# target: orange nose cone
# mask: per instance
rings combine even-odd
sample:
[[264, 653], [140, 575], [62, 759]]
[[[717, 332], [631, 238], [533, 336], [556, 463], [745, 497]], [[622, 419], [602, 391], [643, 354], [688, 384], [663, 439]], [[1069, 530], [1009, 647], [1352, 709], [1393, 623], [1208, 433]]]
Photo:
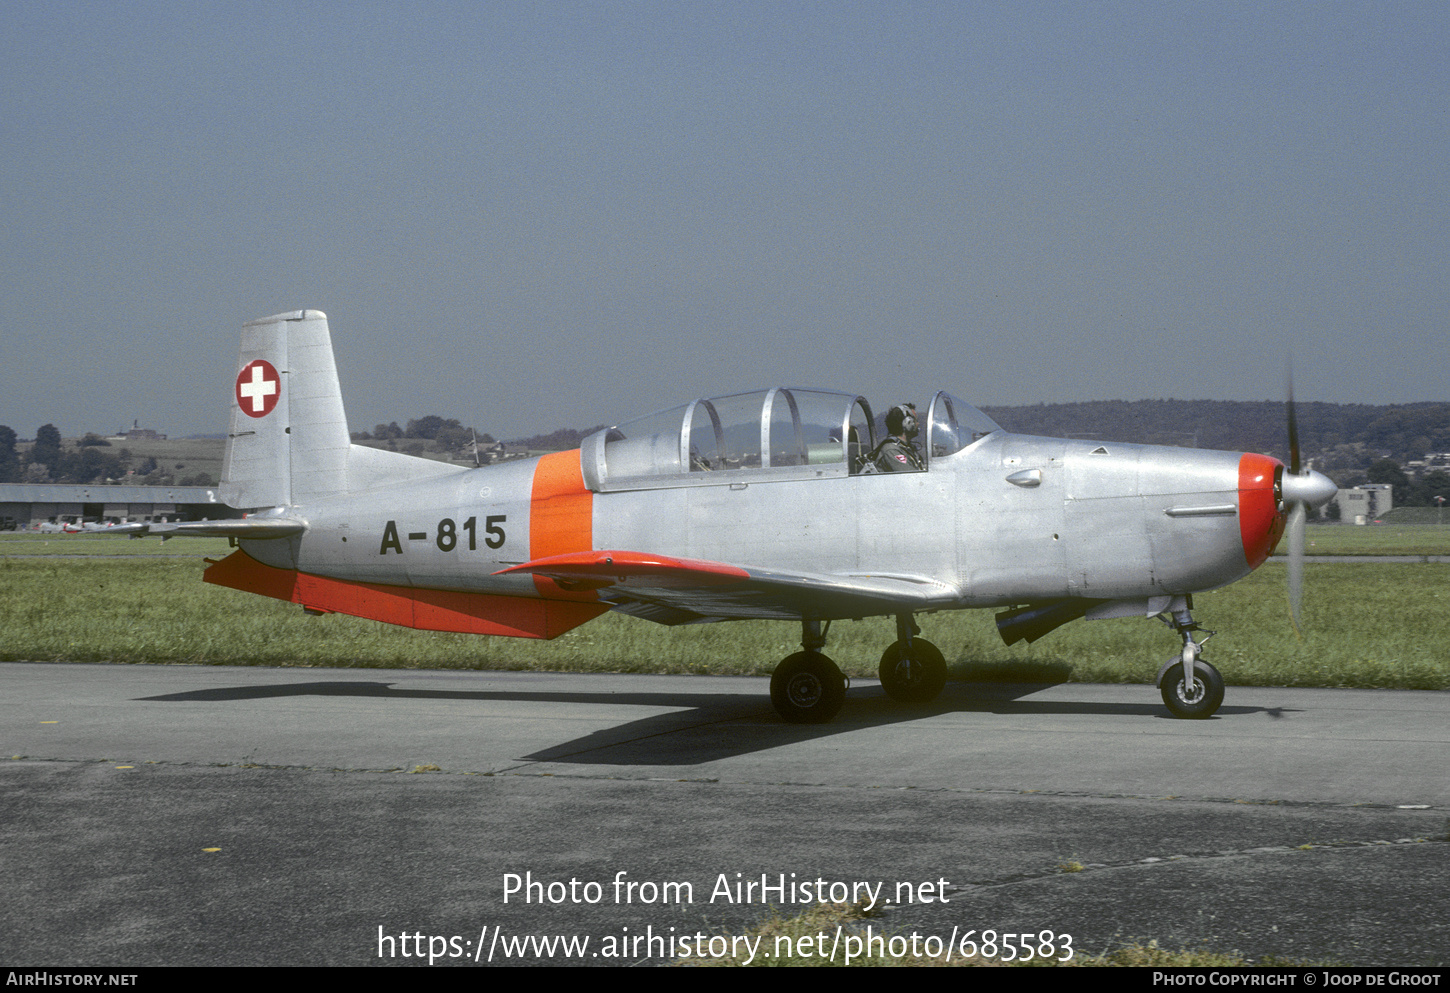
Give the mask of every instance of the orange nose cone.
[[1275, 488], [1276, 471], [1283, 466], [1278, 460], [1258, 454], [1243, 454], [1239, 466], [1239, 514], [1242, 543], [1247, 564], [1251, 569], [1260, 566], [1272, 553], [1284, 531], [1286, 519], [1279, 509]]

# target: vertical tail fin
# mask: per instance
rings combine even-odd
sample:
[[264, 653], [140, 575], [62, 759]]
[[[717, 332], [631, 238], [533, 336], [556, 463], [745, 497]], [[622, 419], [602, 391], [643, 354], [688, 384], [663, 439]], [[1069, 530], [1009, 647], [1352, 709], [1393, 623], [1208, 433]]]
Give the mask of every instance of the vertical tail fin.
[[220, 490], [224, 503], [237, 509], [307, 505], [327, 496], [465, 471], [461, 466], [351, 444], [326, 316], [319, 310], [302, 310], [251, 321], [244, 325]]
[[244, 325], [221, 483], [221, 497], [226, 504], [240, 508], [307, 504], [311, 499], [345, 491], [350, 442], [326, 315], [318, 310], [303, 310], [255, 320]]

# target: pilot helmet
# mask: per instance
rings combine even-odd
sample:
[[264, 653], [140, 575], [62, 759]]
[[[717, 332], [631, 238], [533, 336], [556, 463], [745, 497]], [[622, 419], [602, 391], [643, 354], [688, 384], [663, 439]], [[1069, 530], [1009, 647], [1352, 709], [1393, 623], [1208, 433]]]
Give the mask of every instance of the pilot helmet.
[[900, 435], [909, 439], [917, 436], [918, 430], [916, 411], [914, 404], [902, 404], [894, 406], [887, 412], [885, 420], [888, 433], [892, 435]]

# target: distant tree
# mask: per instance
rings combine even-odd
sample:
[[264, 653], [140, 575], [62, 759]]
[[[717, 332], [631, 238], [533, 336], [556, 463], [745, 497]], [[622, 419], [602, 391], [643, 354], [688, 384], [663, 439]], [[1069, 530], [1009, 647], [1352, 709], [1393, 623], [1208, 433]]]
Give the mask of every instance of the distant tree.
[[1336, 443], [1331, 447], [1320, 450], [1314, 458], [1314, 467], [1337, 481], [1342, 488], [1353, 484], [1345, 481], [1351, 478], [1362, 480], [1364, 471], [1374, 459], [1364, 443]]
[[444, 427], [438, 431], [435, 440], [440, 449], [451, 450], [470, 447], [474, 436], [472, 429], [460, 427]]
[[[984, 412], [1009, 430], [1027, 434], [1179, 445], [1234, 451], [1256, 451], [1287, 458], [1284, 406], [1276, 402], [1144, 400], [1140, 401], [1105, 401], [984, 408]], [[1337, 466], [1316, 460], [1316, 467], [1333, 475], [1332, 469], [1366, 469], [1377, 452], [1399, 462], [1422, 458], [1426, 451], [1450, 451], [1450, 403], [1441, 402], [1380, 406], [1299, 401], [1296, 412], [1301, 446], [1304, 456], [1319, 459], [1335, 449]], [[1365, 453], [1364, 462], [1349, 464], [1359, 449]]]
[[82, 447], [111, 447], [110, 442], [92, 432], [88, 432], [77, 444]]
[[104, 453], [93, 447], [85, 447], [63, 457], [55, 468], [56, 481], [78, 483], [95, 483], [120, 477], [125, 473], [118, 458], [115, 454]]
[[1403, 505], [1407, 498], [1410, 481], [1409, 477], [1393, 459], [1383, 459], [1374, 463], [1369, 467], [1367, 475], [1370, 482], [1391, 485], [1394, 505]]
[[408, 438], [417, 438], [427, 440], [436, 440], [440, 432], [445, 429], [462, 430], [460, 422], [455, 419], [446, 420], [437, 415], [428, 415], [420, 419], [409, 421], [404, 436]]
[[560, 429], [548, 434], [510, 441], [509, 444], [533, 450], [547, 450], [560, 451], [578, 447], [583, 438], [607, 425], [598, 425], [592, 428], [578, 429]]
[[21, 471], [18, 454], [15, 449], [17, 438], [16, 432], [8, 426], [0, 425], [0, 482], [13, 482], [18, 481]]
[[38, 429], [35, 441], [29, 453], [29, 463], [44, 465], [53, 470], [62, 457], [60, 432], [53, 424], [45, 424]]
[[1405, 506], [1435, 506], [1435, 496], [1444, 496], [1450, 500], [1450, 474], [1443, 470], [1435, 470], [1427, 473], [1409, 486]]

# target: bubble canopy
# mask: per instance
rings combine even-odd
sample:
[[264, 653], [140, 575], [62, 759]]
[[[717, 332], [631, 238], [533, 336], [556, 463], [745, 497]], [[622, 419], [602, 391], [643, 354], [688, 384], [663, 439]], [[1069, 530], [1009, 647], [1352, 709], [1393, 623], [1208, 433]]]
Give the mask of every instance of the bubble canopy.
[[[828, 390], [778, 387], [772, 389], [701, 399], [605, 429], [585, 438], [580, 450], [585, 484], [595, 491], [670, 486], [719, 485], [750, 479], [792, 479], [854, 475], [878, 439], [869, 403], [859, 395]], [[934, 397], [927, 418], [927, 459], [947, 457], [1001, 427], [969, 405], [941, 391]]]

